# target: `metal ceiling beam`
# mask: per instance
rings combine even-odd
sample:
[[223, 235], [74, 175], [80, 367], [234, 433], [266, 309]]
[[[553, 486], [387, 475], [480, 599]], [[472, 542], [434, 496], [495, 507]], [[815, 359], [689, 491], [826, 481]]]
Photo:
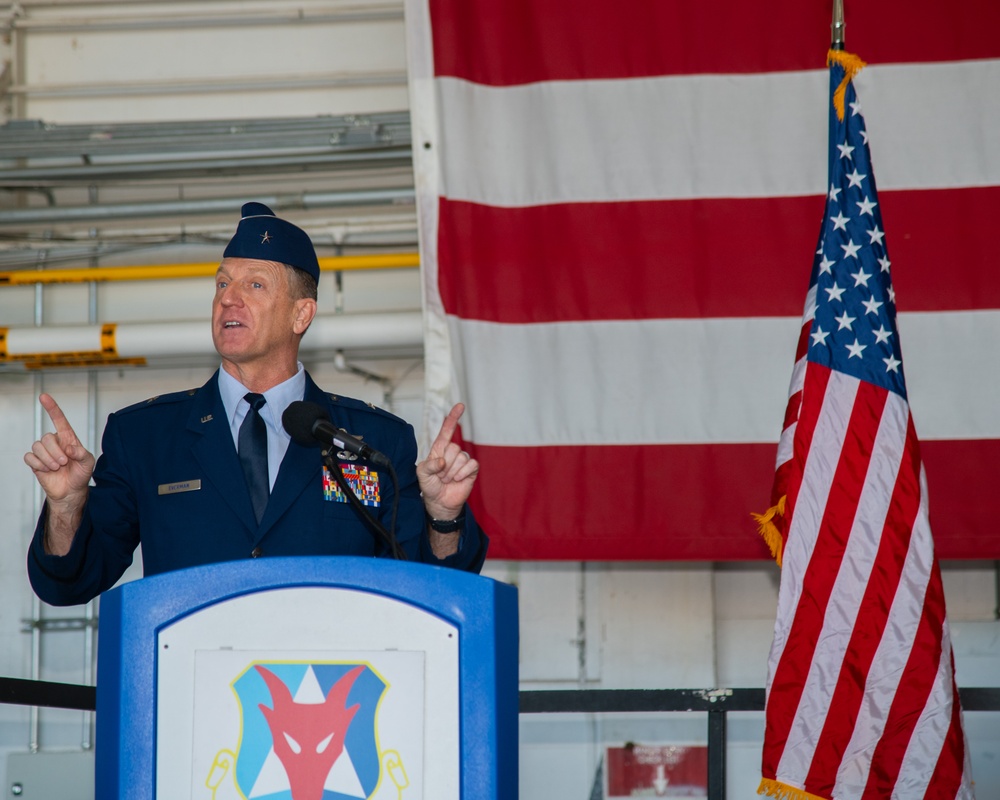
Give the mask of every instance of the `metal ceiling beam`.
[[51, 124], [38, 120], [14, 120], [0, 126], [0, 160], [61, 159], [65, 161], [85, 159], [88, 164], [99, 160], [144, 158], [151, 161], [163, 161], [169, 153], [183, 158], [208, 154], [278, 155], [304, 151], [315, 154], [345, 152], [361, 148], [379, 149], [406, 146], [411, 144], [411, 128], [409, 115], [406, 111], [374, 114], [268, 119], [232, 119], [143, 123], [91, 124]]
[[402, 145], [380, 149], [333, 153], [259, 156], [203, 157], [195, 153], [183, 159], [164, 161], [142, 161], [134, 163], [105, 163], [97, 164], [82, 162], [73, 165], [0, 169], [0, 187], [13, 190], [38, 188], [79, 183], [148, 180], [175, 180], [194, 177], [214, 177], [339, 170], [376, 170], [409, 168], [413, 162], [410, 146]]
[[405, 87], [407, 83], [406, 73], [397, 71], [318, 73], [302, 75], [264, 75], [206, 79], [200, 78], [185, 80], [177, 79], [158, 81], [153, 80], [50, 84], [40, 83], [29, 84], [11, 83], [7, 88], [7, 94], [49, 98], [110, 97], [138, 95], [189, 94], [278, 91], [386, 86]]
[[[189, 4], [177, 11], [146, 11], [126, 15], [121, 12], [121, 3], [93, 2], [89, 0], [82, 4], [91, 9], [109, 8], [107, 13], [91, 13], [86, 16], [27, 16], [24, 11], [45, 8], [57, 8], [62, 11], [75, 4], [66, 0], [43, 2], [23, 1], [7, 4], [9, 16], [2, 27], [8, 30], [28, 30], [48, 33], [85, 30], [94, 31], [203, 28], [212, 27], [238, 27], [333, 23], [337, 24], [365, 22], [402, 21], [404, 17], [403, 2], [357, 3], [353, 5], [299, 2], [290, 7], [277, 5], [248, 9], [245, 3], [235, 4], [231, 11], [220, 10], [214, 6], [202, 10]], [[162, 2], [131, 3], [130, 6], [164, 6], [169, 9], [171, 4]]]
[[[220, 198], [140, 202], [131, 203], [59, 207], [15, 208], [0, 211], [0, 228], [11, 226], [54, 225], [87, 222], [106, 222], [140, 218], [230, 213], [241, 206], [244, 199]], [[394, 206], [415, 204], [415, 190], [411, 187], [398, 188], [255, 196], [255, 200], [263, 203], [279, 214], [283, 211], [379, 205]]]

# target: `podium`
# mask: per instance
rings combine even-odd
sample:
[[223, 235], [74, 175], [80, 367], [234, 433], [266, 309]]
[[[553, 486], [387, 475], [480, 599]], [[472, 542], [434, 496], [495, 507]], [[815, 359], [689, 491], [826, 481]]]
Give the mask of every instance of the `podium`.
[[221, 563], [144, 578], [106, 592], [101, 601], [97, 691], [96, 796], [102, 800], [229, 800], [378, 800], [513, 799], [518, 792], [518, 638], [516, 589], [490, 579], [442, 567], [359, 557], [284, 557]]

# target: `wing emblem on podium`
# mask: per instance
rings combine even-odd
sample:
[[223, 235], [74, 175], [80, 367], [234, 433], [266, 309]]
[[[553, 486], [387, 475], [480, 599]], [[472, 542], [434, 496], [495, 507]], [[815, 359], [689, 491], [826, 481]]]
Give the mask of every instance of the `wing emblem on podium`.
[[383, 776], [378, 742], [377, 709], [388, 685], [368, 663], [280, 662], [254, 662], [232, 684], [239, 701], [242, 721], [239, 746], [236, 753], [234, 780], [240, 795], [247, 800], [370, 800]]

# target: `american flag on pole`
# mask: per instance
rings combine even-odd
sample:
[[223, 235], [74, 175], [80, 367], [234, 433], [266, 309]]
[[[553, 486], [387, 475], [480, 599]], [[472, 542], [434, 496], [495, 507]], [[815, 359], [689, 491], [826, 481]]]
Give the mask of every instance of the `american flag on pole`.
[[[426, 430], [436, 431], [452, 402], [464, 401], [463, 444], [483, 466], [470, 503], [491, 537], [490, 558], [604, 560], [767, 559], [749, 516], [769, 494], [777, 435], [773, 410], [786, 404], [787, 372], [802, 318], [801, 257], [815, 246], [816, 215], [827, 181], [827, 163], [816, 141], [823, 141], [831, 3], [796, 0], [687, 2], [680, 0], [405, 0], [411, 112], [426, 316]], [[942, 558], [1000, 558], [990, 471], [978, 465], [1000, 463], [1000, 347], [1000, 288], [993, 231], [1000, 216], [1000, 38], [1000, 2], [953, 4], [945, 15], [926, 0], [882, 0], [850, 7], [851, 40], [875, 63], [861, 76], [872, 128], [882, 145], [880, 208], [893, 234], [908, 342], [908, 387], [921, 427], [924, 462], [935, 492], [935, 531]]]
[[761, 793], [782, 798], [972, 798], [971, 777], [961, 719], [943, 591], [928, 518], [927, 487], [905, 383], [890, 260], [864, 123], [852, 78], [865, 65], [853, 54], [830, 50], [829, 190], [809, 287], [779, 452], [772, 508], [761, 518], [762, 528], [782, 566], [775, 633], [768, 665], [766, 720]]

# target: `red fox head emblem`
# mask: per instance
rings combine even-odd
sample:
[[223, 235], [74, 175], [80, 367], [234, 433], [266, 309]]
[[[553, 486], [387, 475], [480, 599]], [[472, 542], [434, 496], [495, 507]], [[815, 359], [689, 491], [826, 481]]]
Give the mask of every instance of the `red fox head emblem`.
[[284, 767], [289, 780], [292, 798], [296, 800], [322, 800], [324, 784], [334, 764], [343, 751], [346, 733], [360, 704], [347, 708], [346, 701], [353, 684], [366, 667], [359, 665], [340, 678], [330, 690], [323, 703], [295, 703], [286, 684], [264, 667], [257, 664], [256, 669], [264, 679], [270, 691], [273, 708], [259, 705], [271, 732], [275, 753]]

